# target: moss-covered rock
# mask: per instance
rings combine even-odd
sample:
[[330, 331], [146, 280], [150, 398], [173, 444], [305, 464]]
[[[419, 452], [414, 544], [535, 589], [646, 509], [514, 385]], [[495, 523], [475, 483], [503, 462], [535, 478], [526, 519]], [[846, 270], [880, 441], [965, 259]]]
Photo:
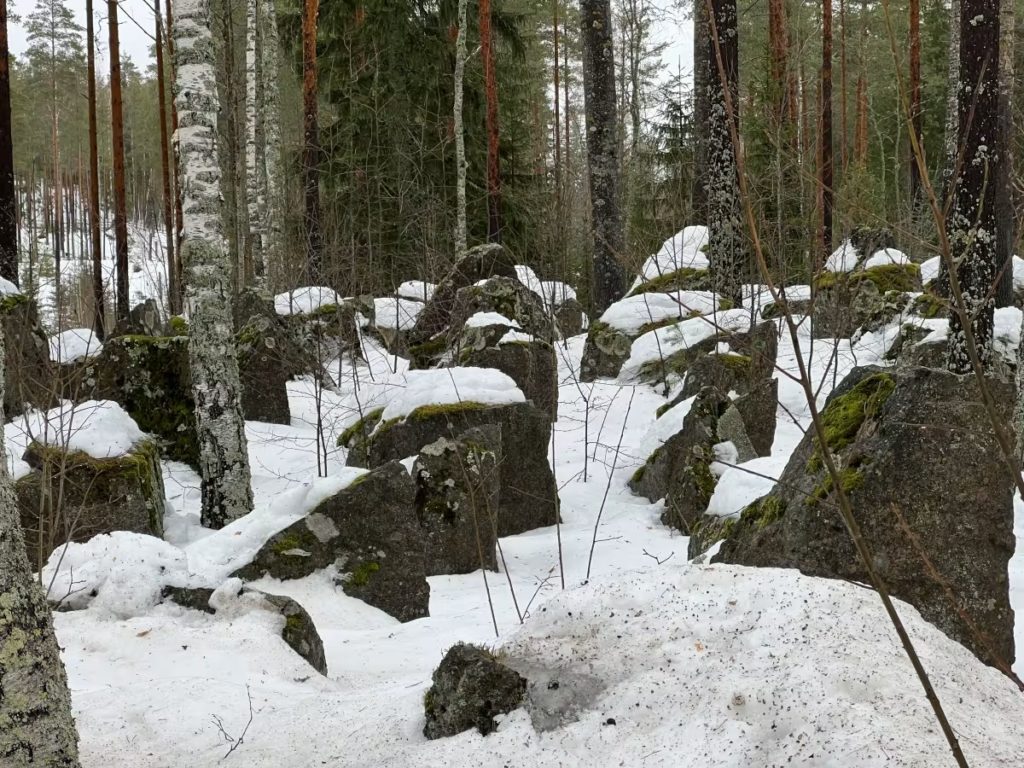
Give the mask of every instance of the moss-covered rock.
[[688, 290], [712, 290], [712, 279], [709, 271], [705, 269], [689, 268], [683, 268], [674, 272], [666, 273], [650, 279], [642, 281], [638, 286], [630, 291], [629, 296], [634, 296], [646, 293], [659, 292], [667, 293]]
[[375, 467], [390, 461], [398, 461], [419, 453], [423, 447], [443, 437], [453, 439], [470, 429], [490, 425], [500, 426], [501, 435], [501, 489], [497, 531], [499, 536], [513, 535], [537, 528], [552, 525], [558, 520], [558, 499], [554, 476], [547, 458], [551, 427], [548, 416], [529, 402], [495, 406], [464, 402], [455, 404], [422, 406], [403, 419], [379, 424], [369, 440], [365, 455], [351, 450], [346, 461], [349, 465]]
[[551, 422], [557, 421], [559, 389], [556, 353], [552, 345], [539, 339], [534, 340], [499, 344], [478, 349], [466, 347], [460, 357], [460, 365], [496, 369], [509, 376], [529, 401], [545, 413]]
[[881, 265], [848, 273], [822, 273], [815, 278], [817, 293], [814, 304], [815, 337], [848, 337], [857, 329], [876, 330], [892, 321], [893, 317], [911, 311], [913, 303], [911, 294], [921, 291], [921, 274], [919, 265], [910, 263]]
[[300, 578], [333, 565], [339, 573], [338, 583], [345, 593], [380, 609], [402, 621], [408, 621], [428, 615], [429, 586], [426, 580], [423, 534], [417, 518], [415, 501], [416, 487], [405, 468], [397, 462], [387, 462], [324, 501], [305, 517], [270, 537], [250, 562], [234, 574], [245, 579], [256, 579], [266, 575], [282, 579]]
[[347, 448], [350, 456], [354, 454], [353, 460], [348, 463], [360, 466], [365, 466], [368, 460], [370, 442], [374, 432], [381, 420], [384, 408], [376, 408], [369, 411], [361, 418], [345, 429], [339, 436], [337, 442], [338, 447]]
[[613, 378], [618, 375], [623, 365], [629, 358], [634, 337], [601, 321], [594, 321], [589, 328], [581, 362], [580, 377], [583, 382], [590, 382], [603, 377]]
[[509, 713], [520, 706], [526, 693], [527, 681], [514, 670], [506, 666], [492, 653], [484, 648], [460, 643], [449, 650], [432, 677], [432, 685], [424, 697], [425, 724], [423, 733], [429, 739], [445, 738], [475, 727], [484, 736], [497, 729], [496, 715]]
[[[927, 368], [857, 368], [835, 389], [824, 410], [825, 441], [839, 475], [834, 478], [826, 468], [820, 446], [811, 429], [798, 445], [773, 492], [741, 517], [718, 554], [719, 561], [750, 566], [799, 568], [805, 574], [862, 582], [870, 581], [837, 508], [840, 487], [873, 557], [874, 566], [894, 596], [911, 603], [926, 619], [990, 663], [989, 650], [962, 618], [969, 615], [1005, 662], [1014, 661], [1013, 616], [1009, 601], [1008, 563], [1014, 549], [1011, 481], [975, 378]], [[997, 377], [987, 381], [1001, 419], [1009, 420], [1015, 398], [1014, 388]], [[949, 589], [956, 596], [957, 605], [950, 604]]]
[[538, 339], [550, 342], [556, 337], [553, 319], [548, 315], [540, 298], [516, 278], [499, 276], [490, 278], [481, 283], [459, 289], [452, 304], [448, 334], [449, 347], [457, 347], [466, 323], [474, 314], [488, 312], [497, 313], [517, 324], [522, 331]]
[[500, 507], [501, 428], [496, 425], [487, 425], [466, 431], [453, 440], [443, 437], [422, 448], [413, 466], [413, 477], [417, 485], [416, 502], [417, 514], [426, 539], [426, 563], [427, 575], [470, 573], [482, 568], [496, 570], [495, 533]]
[[124, 530], [162, 537], [165, 499], [159, 452], [155, 443], [147, 440], [136, 444], [130, 452], [121, 456], [98, 459], [80, 451], [70, 451], [32, 441], [23, 457], [33, 470], [18, 480], [15, 486], [21, 520], [31, 564], [37, 569], [55, 548], [69, 542], [84, 542], [98, 534]]

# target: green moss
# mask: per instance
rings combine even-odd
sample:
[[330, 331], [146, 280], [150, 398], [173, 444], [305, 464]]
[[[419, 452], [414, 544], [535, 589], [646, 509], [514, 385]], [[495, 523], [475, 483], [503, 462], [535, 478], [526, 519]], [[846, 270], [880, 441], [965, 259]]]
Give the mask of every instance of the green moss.
[[717, 483], [717, 479], [710, 469], [710, 463], [699, 459], [694, 459], [687, 468], [697, 488], [703, 497], [710, 500], [714, 493]]
[[410, 413], [406, 418], [409, 421], [420, 421], [439, 416], [456, 414], [471, 410], [485, 409], [487, 406], [481, 403], [470, 401], [447, 404], [437, 404], [420, 406]]
[[706, 269], [684, 268], [673, 272], [664, 274], [644, 282], [631, 291], [629, 296], [635, 296], [653, 292], [666, 292], [680, 290], [708, 290], [710, 286], [710, 276]]
[[637, 330], [637, 335], [641, 336], [649, 332], [674, 325], [680, 322], [680, 318], [666, 318], [661, 320], [644, 324]]
[[[851, 493], [861, 486], [864, 480], [863, 473], [858, 467], [847, 467], [839, 472], [841, 488], [845, 494]], [[812, 491], [805, 500], [807, 506], [811, 508], [830, 496], [834, 488], [832, 475], [828, 473]]]
[[0, 313], [8, 313], [18, 306], [28, 303], [29, 299], [23, 294], [17, 293], [15, 294], [10, 294], [0, 299]]
[[[853, 441], [865, 420], [876, 417], [895, 388], [895, 382], [891, 375], [884, 373], [876, 373], [858, 382], [850, 391], [833, 398], [821, 415], [827, 447], [833, 454], [844, 448]], [[816, 471], [823, 466], [822, 458], [818, 453], [820, 446], [817, 447], [808, 464], [809, 471]]]
[[360, 587], [368, 585], [373, 575], [380, 571], [380, 565], [376, 562], [370, 561], [360, 565], [351, 572], [346, 579], [346, 583], [353, 586]]
[[915, 298], [913, 302], [913, 309], [919, 315], [925, 318], [932, 319], [944, 314], [948, 311], [949, 305], [947, 301], [940, 297], [930, 292], [925, 292]]
[[630, 479], [630, 485], [635, 485], [641, 483], [645, 475], [647, 469], [647, 465], [641, 465], [633, 474]]
[[281, 536], [273, 542], [272, 549], [275, 554], [280, 555], [284, 555], [290, 551], [297, 550], [309, 551], [314, 543], [314, 538], [312, 534], [304, 535], [295, 532], [291, 532]]
[[718, 301], [719, 307], [719, 311], [725, 311], [730, 310], [735, 308], [735, 303], [733, 300], [726, 297], [720, 297]]
[[782, 519], [786, 511], [786, 504], [780, 497], [768, 495], [749, 505], [741, 512], [741, 521], [754, 526], [758, 531]]
[[749, 356], [732, 353], [726, 353], [716, 355], [717, 361], [736, 375], [741, 376], [749, 375], [752, 361]]
[[912, 264], [887, 264], [849, 273], [823, 272], [815, 277], [814, 284], [818, 290], [829, 290], [841, 284], [848, 285], [851, 289], [861, 282], [868, 281], [872, 283], [881, 295], [891, 291], [900, 292], [910, 292], [918, 289], [920, 284], [920, 266]]
[[311, 312], [305, 314], [306, 316], [313, 319], [329, 317], [338, 313], [340, 308], [338, 304], [323, 304]]
[[299, 615], [295, 614], [286, 617], [285, 633], [293, 633], [302, 632], [304, 625], [304, 621]]
[[656, 411], [656, 418], [660, 418], [667, 412], [673, 408], [677, 404], [671, 401], [660, 406]]
[[339, 436], [337, 442], [338, 447], [352, 448], [358, 439], [367, 439], [379, 422], [383, 413], [384, 408], [377, 408], [370, 411], [361, 419], [357, 421], [344, 430]]
[[441, 333], [428, 340], [416, 345], [409, 347], [408, 352], [410, 359], [417, 365], [421, 367], [425, 367], [429, 365], [443, 354], [447, 348], [447, 338], [445, 334]]
[[176, 315], [170, 318], [168, 322], [168, 328], [172, 336], [179, 337], [184, 336], [188, 336], [189, 332], [189, 324], [183, 317]]

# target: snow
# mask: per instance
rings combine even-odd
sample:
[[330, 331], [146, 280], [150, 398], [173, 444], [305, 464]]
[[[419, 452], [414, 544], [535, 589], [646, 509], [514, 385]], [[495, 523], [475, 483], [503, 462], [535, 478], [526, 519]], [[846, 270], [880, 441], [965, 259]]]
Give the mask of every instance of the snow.
[[401, 283], [396, 293], [398, 297], [424, 302], [429, 301], [432, 297], [436, 288], [436, 284], [418, 280], [410, 280]]
[[515, 265], [515, 270], [519, 281], [531, 291], [543, 299], [544, 295], [543, 283], [532, 268], [526, 265]]
[[491, 312], [478, 312], [469, 317], [463, 327], [472, 328], [486, 327], [496, 325], [503, 325], [512, 328], [520, 328], [518, 323], [497, 312], [489, 311]]
[[58, 363], [67, 364], [94, 357], [102, 351], [102, 344], [91, 329], [77, 327], [49, 337], [50, 356], [51, 360]]
[[296, 314], [311, 314], [326, 306], [338, 305], [342, 300], [338, 293], [331, 288], [319, 286], [298, 288], [294, 290], [276, 295], [274, 301], [276, 313], [285, 316]]
[[517, 343], [530, 343], [536, 341], [535, 337], [529, 334], [512, 329], [502, 336], [498, 343], [499, 346], [506, 344]]
[[887, 248], [876, 252], [863, 264], [865, 269], [878, 266], [895, 265], [904, 265], [912, 263], [908, 255], [898, 250], [891, 248]]
[[941, 259], [938, 255], [921, 263], [920, 267], [921, 271], [921, 276], [923, 285], [927, 285], [937, 279], [940, 271]]
[[4, 278], [0, 277], [0, 297], [4, 297], [14, 295], [22, 295], [22, 292], [20, 288], [12, 282]]
[[424, 308], [424, 302], [395, 297], [374, 298], [374, 324], [379, 328], [394, 330], [408, 330], [414, 327], [417, 318]]
[[657, 253], [648, 258], [641, 271], [641, 276], [633, 284], [634, 288], [644, 282], [685, 268], [700, 269], [707, 269], [709, 264], [705, 251], [709, 243], [708, 229], [704, 226], [688, 226], [665, 241]]
[[847, 239], [832, 253], [826, 261], [825, 268], [828, 272], [840, 273], [851, 272], [856, 267], [859, 254], [857, 250], [853, 245], [851, 241]]
[[719, 302], [715, 294], [705, 291], [679, 291], [668, 294], [653, 292], [627, 297], [609, 306], [601, 316], [600, 321], [616, 329], [633, 335], [645, 325], [673, 319], [680, 319], [692, 313], [709, 314], [715, 311], [719, 306]]
[[575, 289], [571, 286], [563, 282], [557, 281], [541, 281], [542, 298], [547, 306], [557, 308], [567, 301], [577, 299], [577, 294]]
[[472, 403], [484, 405], [501, 405], [526, 401], [525, 397], [510, 377], [494, 369], [466, 367], [451, 367], [453, 368], [409, 371], [405, 375], [404, 387], [398, 388], [382, 412], [382, 421], [404, 418], [422, 405], [448, 405], [462, 403]]

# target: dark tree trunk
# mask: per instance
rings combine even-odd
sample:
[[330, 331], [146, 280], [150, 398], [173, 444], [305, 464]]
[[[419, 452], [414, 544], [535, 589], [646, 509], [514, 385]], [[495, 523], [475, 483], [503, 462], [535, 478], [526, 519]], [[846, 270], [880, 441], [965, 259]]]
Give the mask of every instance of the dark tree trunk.
[[1013, 305], [1013, 268], [1012, 261], [1017, 239], [1017, 231], [1015, 210], [1017, 201], [1014, 186], [1014, 156], [1013, 147], [1015, 134], [1013, 108], [1014, 60], [1015, 0], [1001, 0], [999, 98], [999, 138], [997, 144], [999, 162], [996, 174], [997, 261], [999, 274], [996, 295], [996, 307], [1003, 307]]
[[116, 314], [118, 322], [126, 322], [130, 308], [129, 304], [127, 209], [125, 183], [124, 127], [123, 116], [121, 74], [119, 47], [118, 0], [107, 0], [111, 89], [112, 146], [114, 182], [114, 218], [116, 265]]
[[707, 87], [710, 110], [708, 122], [707, 173], [709, 244], [709, 261], [715, 290], [738, 306], [742, 305], [742, 287], [749, 274], [749, 262], [745, 255], [745, 247], [740, 212], [739, 185], [734, 139], [739, 137], [738, 64], [739, 55], [736, 0], [706, 0], [710, 6], [708, 55], [702, 64], [706, 69]]
[[820, 242], [824, 259], [827, 258], [832, 249], [833, 235], [833, 199], [834, 195], [832, 86], [833, 82], [832, 61], [833, 51], [832, 0], [825, 0], [822, 6], [822, 57], [821, 80], [821, 132], [819, 146], [819, 181], [821, 212]]
[[693, 87], [693, 119], [694, 167], [692, 201], [694, 221], [703, 224], [708, 223], [707, 160], [707, 143], [708, 121], [710, 112], [708, 82], [708, 67], [703, 64], [709, 57], [710, 38], [708, 31], [708, 19], [707, 0], [693, 0], [693, 44], [694, 48]]
[[304, 9], [302, 30], [303, 38], [304, 151], [303, 158], [303, 184], [305, 205], [304, 226], [306, 240], [308, 276], [311, 284], [320, 285], [323, 281], [320, 187], [320, 146], [318, 116], [317, 57], [317, 35], [319, 0], [304, 0]]
[[581, 15], [588, 165], [593, 239], [593, 301], [595, 314], [599, 314], [624, 294], [626, 285], [624, 269], [617, 259], [621, 251], [623, 234], [621, 213], [619, 205], [619, 173], [615, 81], [615, 68], [609, 0], [581, 0]]
[[100, 225], [99, 194], [98, 129], [95, 59], [94, 16], [93, 0], [87, 0], [86, 8], [87, 22], [87, 43], [89, 148], [89, 223], [93, 286], [93, 328], [98, 338], [103, 339], [105, 334], [104, 278], [102, 266], [102, 247]]
[[1000, 0], [961, 0], [960, 16], [959, 101], [958, 146], [962, 148], [963, 162], [952, 179], [952, 206], [946, 224], [951, 256], [957, 265], [956, 276], [965, 302], [965, 314], [954, 310], [950, 320], [947, 365], [955, 374], [973, 371], [965, 327], [969, 325], [982, 365], [987, 364], [991, 356], [993, 334], [994, 288], [998, 270], [997, 255], [996, 184], [1000, 161], [997, 153], [999, 129]]
[[[920, 0], [909, 0], [909, 24], [910, 58], [909, 67], [910, 89], [910, 113], [912, 134], [923, 153], [921, 59], [920, 18]], [[910, 200], [913, 205], [919, 200], [921, 189], [921, 176], [914, 150], [911, 143], [910, 166]]]
[[165, 102], [166, 88], [164, 71], [163, 34], [159, 2], [155, 7], [155, 38], [157, 77], [157, 93], [159, 109], [163, 206], [168, 276], [168, 304], [171, 314], [181, 314], [179, 279], [175, 249], [173, 210], [174, 204], [172, 191], [166, 101]]
[[15, 187], [13, 150], [7, 13], [6, 2], [0, 4], [0, 276], [19, 286], [17, 228], [17, 201]]
[[479, 0], [479, 29], [485, 86], [486, 109], [488, 241], [500, 244], [502, 237], [500, 171], [498, 107], [497, 85], [491, 23], [491, 0]]

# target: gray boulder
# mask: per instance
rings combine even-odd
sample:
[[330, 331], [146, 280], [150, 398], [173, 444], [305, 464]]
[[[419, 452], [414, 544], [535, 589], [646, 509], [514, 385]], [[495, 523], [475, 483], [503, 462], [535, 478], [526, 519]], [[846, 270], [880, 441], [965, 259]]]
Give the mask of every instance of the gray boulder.
[[501, 343], [499, 339], [493, 346], [476, 347], [468, 344], [461, 349], [458, 365], [465, 366], [497, 369], [510, 377], [529, 401], [545, 413], [551, 422], [557, 421], [559, 391], [558, 387], [557, 358], [553, 347], [550, 343], [537, 339]]
[[320, 674], [326, 676], [328, 672], [324, 648], [321, 638], [311, 617], [301, 604], [287, 596], [275, 595], [248, 588], [246, 592], [259, 594], [267, 609], [282, 616], [285, 622], [282, 632], [282, 638], [296, 653], [310, 664]]
[[584, 329], [584, 311], [582, 306], [575, 298], [569, 298], [558, 305], [554, 312], [555, 323], [562, 337], [569, 338], [581, 334]]
[[158, 304], [154, 299], [149, 298], [130, 309], [126, 320], [118, 323], [111, 334], [112, 337], [129, 335], [156, 336], [162, 335], [165, 327], [165, 323]]
[[300, 578], [332, 565], [340, 572], [339, 585], [345, 593], [380, 609], [404, 622], [428, 615], [429, 586], [426, 580], [424, 542], [415, 507], [415, 485], [404, 467], [396, 462], [387, 462], [321, 503], [305, 517], [269, 538], [250, 563], [234, 574], [244, 579], [257, 579], [264, 575], [282, 579]]
[[2, 320], [6, 355], [5, 361], [6, 383], [4, 394], [4, 413], [8, 419], [24, 412], [27, 406], [46, 409], [55, 406], [60, 393], [49, 354], [49, 342], [39, 323], [37, 304], [22, 294], [11, 294], [0, 299], [0, 320]]
[[877, 330], [901, 315], [911, 313], [913, 306], [912, 294], [922, 290], [920, 267], [915, 264], [889, 264], [843, 273], [826, 272], [815, 279], [817, 295], [813, 308], [814, 327], [813, 332], [816, 338], [832, 338], [849, 337], [856, 329]]
[[442, 437], [422, 448], [413, 466], [413, 477], [416, 483], [416, 509], [426, 541], [426, 575], [471, 573], [481, 568], [497, 570], [495, 550], [495, 525], [500, 507], [501, 429], [494, 424], [465, 431], [453, 440]]
[[276, 317], [253, 315], [241, 328], [236, 336], [239, 373], [242, 386], [242, 408], [245, 419], [249, 420], [286, 425], [291, 423], [287, 384], [295, 371], [298, 348], [283, 322]]
[[[452, 439], [472, 428], [494, 425], [501, 429], [501, 492], [497, 528], [498, 536], [513, 535], [554, 524], [558, 518], [558, 497], [554, 478], [547, 456], [551, 430], [547, 415], [529, 402], [497, 406], [489, 406], [468, 402], [449, 405], [424, 406], [415, 410], [403, 420], [381, 423], [365, 439], [357, 440], [360, 450], [350, 450], [347, 460], [349, 465], [374, 467], [420, 453], [423, 447], [443, 437]], [[367, 433], [358, 423], [346, 431], [354, 435]], [[380, 418], [380, 414], [370, 413], [367, 418]]]
[[459, 289], [453, 302], [449, 322], [449, 346], [456, 346], [467, 320], [476, 313], [495, 312], [516, 323], [523, 332], [542, 340], [553, 341], [555, 334], [553, 320], [547, 313], [540, 298], [515, 278], [496, 276], [483, 282]]
[[[856, 368], [831, 395], [822, 416], [830, 452], [840, 473], [841, 481], [878, 569], [893, 595], [914, 605], [926, 619], [990, 664], [993, 659], [961, 618], [961, 611], [972, 619], [1007, 664], [1014, 661], [1013, 614], [1009, 601], [1008, 562], [1014, 551], [1012, 481], [996, 442], [974, 378], [926, 368], [897, 369]], [[733, 527], [717, 558], [722, 562], [769, 567], [793, 567], [811, 575], [865, 582], [869, 580], [837, 510], [835, 487], [825, 468], [820, 447], [810, 431], [795, 451], [774, 492], [748, 507]], [[1012, 387], [995, 378], [989, 381], [1005, 424], [1009, 422], [1014, 395]], [[921, 555], [925, 555], [939, 575], [936, 579]], [[946, 584], [956, 599], [951, 605]]]
[[460, 643], [449, 650], [432, 676], [433, 683], [424, 696], [425, 724], [423, 732], [428, 739], [444, 738], [475, 728], [484, 736], [498, 729], [495, 716], [511, 712], [521, 705], [527, 689], [527, 680], [484, 648]]
[[629, 358], [633, 341], [636, 336], [628, 334], [600, 321], [595, 321], [589, 327], [581, 361], [580, 378], [582, 382], [591, 382], [599, 378], [613, 378], [619, 375], [622, 367]]
[[126, 455], [97, 460], [81, 451], [70, 451], [32, 441], [23, 457], [33, 470], [16, 482], [15, 489], [30, 562], [36, 568], [46, 561], [52, 551], [67, 542], [84, 542], [98, 534], [127, 531], [162, 537], [165, 499], [159, 452], [153, 441], [140, 442]]

